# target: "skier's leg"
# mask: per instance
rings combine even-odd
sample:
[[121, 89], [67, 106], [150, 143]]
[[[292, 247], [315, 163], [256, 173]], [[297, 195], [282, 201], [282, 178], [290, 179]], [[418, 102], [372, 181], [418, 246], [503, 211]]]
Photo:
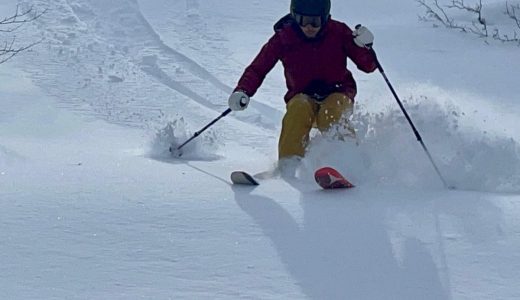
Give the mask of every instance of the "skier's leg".
[[305, 152], [305, 148], [309, 140], [309, 134], [315, 119], [315, 114], [317, 106], [311, 98], [304, 94], [298, 94], [289, 101], [286, 107], [287, 111], [283, 119], [281, 132], [279, 142], [279, 159], [286, 158], [293, 156], [298, 156], [303, 157]]
[[330, 131], [331, 127], [338, 131], [333, 133], [343, 140], [345, 136], [355, 137], [355, 130], [349, 123], [348, 119], [353, 114], [353, 101], [346, 95], [342, 93], [333, 93], [324, 100], [320, 106], [316, 121], [318, 129], [322, 132]]

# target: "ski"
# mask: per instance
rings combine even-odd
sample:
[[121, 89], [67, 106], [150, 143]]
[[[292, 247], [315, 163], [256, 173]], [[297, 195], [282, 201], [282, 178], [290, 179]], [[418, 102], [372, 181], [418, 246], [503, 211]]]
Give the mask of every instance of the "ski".
[[352, 188], [355, 186], [346, 179], [346, 178], [333, 168], [329, 167], [324, 167], [315, 171], [314, 177], [318, 185], [324, 189]]
[[243, 171], [233, 171], [231, 174], [231, 180], [233, 184], [240, 185], [248, 185], [255, 186], [259, 185], [258, 181], [255, 180], [252, 176], [247, 173]]

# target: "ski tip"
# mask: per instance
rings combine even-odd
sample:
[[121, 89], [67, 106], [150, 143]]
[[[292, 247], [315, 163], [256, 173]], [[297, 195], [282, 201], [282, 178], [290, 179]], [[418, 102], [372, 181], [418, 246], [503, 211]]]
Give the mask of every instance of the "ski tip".
[[324, 167], [315, 171], [314, 177], [317, 184], [324, 189], [338, 189], [351, 188], [356, 187], [336, 170], [330, 167]]
[[231, 173], [231, 180], [233, 184], [240, 185], [244, 185], [257, 186], [259, 185], [258, 181], [253, 178], [252, 176], [247, 173], [243, 171], [235, 171]]

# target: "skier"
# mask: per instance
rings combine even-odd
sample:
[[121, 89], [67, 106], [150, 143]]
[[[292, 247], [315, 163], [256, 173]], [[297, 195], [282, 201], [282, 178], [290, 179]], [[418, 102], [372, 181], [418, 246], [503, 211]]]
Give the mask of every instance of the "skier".
[[356, 93], [356, 84], [351, 73], [347, 68], [347, 58], [351, 59], [359, 69], [367, 73], [373, 72], [377, 68], [375, 60], [368, 48], [373, 42], [375, 36], [365, 27], [359, 26], [353, 31], [345, 24], [331, 18], [330, 14], [331, 0], [291, 0], [290, 13], [278, 21], [274, 26], [275, 33], [262, 48], [257, 56], [245, 70], [228, 101], [229, 108], [234, 111], [244, 110], [266, 76], [279, 60], [282, 62], [288, 91], [285, 95], [286, 112], [283, 118], [278, 148], [278, 167], [290, 166], [295, 170], [295, 163], [304, 156], [311, 129], [316, 126], [322, 134], [335, 125], [345, 128], [350, 135], [354, 135], [354, 131], [348, 123], [348, 118], [353, 112], [353, 104]]

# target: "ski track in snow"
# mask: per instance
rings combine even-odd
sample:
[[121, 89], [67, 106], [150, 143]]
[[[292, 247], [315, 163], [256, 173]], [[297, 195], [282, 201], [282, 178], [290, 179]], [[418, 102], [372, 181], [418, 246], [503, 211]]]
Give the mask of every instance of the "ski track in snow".
[[[45, 50], [49, 52], [49, 56], [34, 55], [27, 58], [34, 68], [30, 70], [37, 83], [52, 94], [59, 95], [63, 106], [88, 116], [99, 117], [109, 121], [127, 126], [157, 129], [163, 127], [168, 121], [186, 115], [195, 120], [212, 120], [211, 115], [217, 115], [227, 109], [227, 98], [232, 89], [194, 61], [164, 44], [141, 14], [136, 1], [119, 0], [111, 3], [112, 9], [106, 9], [106, 1], [75, 1], [53, 0], [40, 6], [49, 8], [49, 13], [39, 21], [40, 32], [46, 39], [44, 43]], [[252, 143], [260, 148], [265, 146], [265, 133], [254, 128], [260, 125], [270, 133], [278, 126], [270, 119], [256, 116], [279, 114], [275, 109], [264, 105], [256, 105], [261, 113], [253, 108], [248, 114], [233, 116], [249, 124], [251, 134], [243, 133], [242, 144], [248, 145]], [[205, 124], [191, 122], [194, 131]], [[227, 129], [220, 127], [223, 136], [232, 135]], [[70, 86], [71, 78], [75, 78], [76, 86]], [[51, 57], [51, 60], [41, 61], [42, 57]]]

